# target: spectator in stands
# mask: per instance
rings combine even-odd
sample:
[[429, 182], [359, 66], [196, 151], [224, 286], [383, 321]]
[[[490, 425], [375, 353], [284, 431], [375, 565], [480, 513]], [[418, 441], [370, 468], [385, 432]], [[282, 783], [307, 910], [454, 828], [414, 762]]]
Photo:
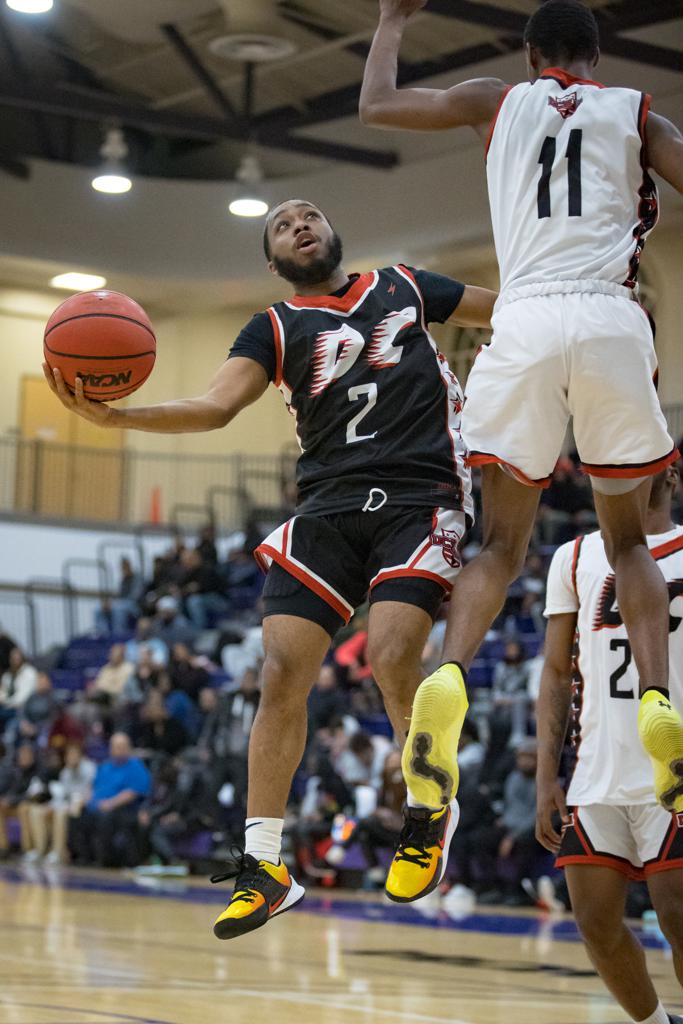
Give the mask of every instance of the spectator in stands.
[[352, 631], [350, 636], [339, 644], [334, 652], [334, 661], [341, 669], [345, 670], [346, 681], [350, 684], [359, 683], [372, 678], [372, 673], [367, 656], [367, 643], [368, 639], [367, 624], [367, 610], [356, 611], [351, 623]]
[[180, 612], [178, 600], [169, 594], [159, 599], [156, 606], [156, 614], [153, 621], [153, 635], [162, 641], [170, 651], [175, 643], [185, 643], [191, 648], [198, 632]]
[[378, 853], [381, 849], [395, 850], [403, 823], [402, 809], [406, 799], [406, 792], [401, 767], [401, 753], [396, 750], [390, 750], [387, 754], [383, 765], [381, 786], [375, 811], [360, 820], [347, 845], [357, 841], [361, 846], [367, 866], [365, 881], [365, 888], [383, 888], [386, 875], [386, 868], [381, 866]]
[[214, 786], [217, 790], [227, 783], [233, 787], [235, 806], [243, 806], [247, 785], [247, 757], [250, 732], [260, 699], [259, 678], [254, 670], [247, 669], [242, 676], [239, 689], [232, 693], [219, 693], [208, 688], [203, 689], [200, 695], [200, 704], [203, 714], [203, 722], [197, 745], [203, 761], [209, 765]]
[[171, 680], [166, 670], [162, 670], [160, 674], [156, 689], [162, 694], [167, 709], [170, 715], [182, 725], [192, 742], [195, 742], [201, 727], [201, 715], [198, 707], [188, 696], [184, 691], [172, 688]]
[[80, 863], [96, 863], [100, 866], [132, 866], [139, 860], [136, 838], [138, 808], [150, 791], [152, 777], [142, 761], [132, 755], [131, 741], [127, 735], [119, 732], [112, 735], [110, 743], [110, 757], [97, 768], [91, 795], [79, 817], [70, 819], [70, 845]]
[[173, 647], [168, 668], [172, 688], [183, 691], [197, 704], [200, 691], [209, 684], [210, 680], [209, 674], [204, 666], [205, 659], [194, 656], [186, 644], [176, 643]]
[[35, 743], [39, 740], [41, 734], [45, 734], [56, 717], [59, 709], [50, 677], [47, 673], [41, 672], [37, 674], [36, 688], [18, 712], [18, 732], [23, 741]]
[[142, 704], [150, 690], [156, 688], [159, 684], [160, 679], [165, 670], [155, 662], [151, 646], [140, 645], [138, 651], [138, 658], [133, 671], [124, 686], [120, 699], [122, 705], [131, 705]]
[[333, 754], [333, 765], [335, 770], [348, 786], [369, 786], [378, 791], [381, 785], [383, 766], [391, 744], [384, 736], [373, 736], [359, 729], [350, 736], [342, 746]]
[[170, 715], [161, 692], [157, 689], [150, 691], [140, 711], [139, 724], [133, 736], [136, 747], [140, 748], [148, 754], [155, 753], [173, 756], [177, 754], [188, 744], [189, 738], [186, 730], [180, 721]]
[[528, 681], [528, 671], [524, 648], [517, 640], [506, 642], [503, 659], [494, 667], [492, 687], [493, 716], [503, 717], [510, 722], [512, 733], [510, 742], [513, 747], [526, 736], [529, 708]]
[[198, 542], [196, 546], [196, 550], [199, 554], [202, 562], [208, 565], [217, 565], [218, 559], [218, 555], [216, 545], [216, 539], [215, 528], [212, 523], [208, 523], [200, 530]]
[[15, 759], [4, 774], [3, 784], [4, 788], [0, 793], [0, 859], [8, 857], [10, 850], [10, 843], [7, 828], [7, 824], [10, 819], [18, 819], [20, 826], [20, 839], [22, 852], [26, 853], [30, 848], [30, 838], [26, 826], [26, 796], [37, 769], [36, 757], [32, 744], [23, 743], [17, 747]]
[[71, 709], [58, 704], [55, 716], [50, 726], [48, 734], [48, 746], [65, 753], [67, 748], [71, 745], [83, 746], [85, 738], [85, 729], [82, 723], [71, 713]]
[[9, 669], [10, 663], [10, 654], [13, 648], [17, 646], [16, 642], [7, 634], [0, 623], [0, 678]]
[[0, 728], [15, 716], [36, 689], [38, 674], [34, 666], [26, 660], [24, 653], [20, 647], [14, 646], [9, 653], [9, 666], [0, 679]]
[[[494, 824], [478, 830], [474, 844], [479, 856], [484, 879], [491, 887], [481, 897], [482, 903], [496, 903], [501, 901], [508, 906], [528, 905], [531, 901], [521, 887], [522, 879], [533, 877], [535, 862], [544, 851], [535, 838], [537, 748], [535, 739], [527, 739], [517, 748], [516, 767], [506, 779], [502, 814]], [[497, 867], [498, 857], [504, 863], [499, 874]]]
[[338, 684], [337, 676], [334, 666], [330, 664], [324, 664], [320, 670], [318, 678], [311, 691], [308, 700], [308, 729], [309, 741], [320, 728], [327, 728], [332, 720], [343, 716], [348, 711], [346, 698]]
[[[495, 819], [495, 814], [489, 794], [489, 787], [481, 783], [485, 761], [485, 750], [479, 742], [477, 729], [471, 719], [466, 718], [460, 740], [458, 760], [460, 771], [460, 782], [458, 792], [458, 801], [460, 808], [460, 819], [451, 844], [451, 865], [455, 870], [458, 884], [471, 893], [481, 888], [477, 875], [478, 849], [479, 837], [482, 830], [491, 827]], [[502, 753], [504, 757], [508, 752], [506, 748], [508, 734], [506, 731]]]
[[188, 837], [203, 828], [213, 828], [213, 815], [207, 811], [207, 790], [201, 771], [188, 757], [166, 762], [157, 772], [151, 796], [143, 805], [139, 813], [139, 822], [143, 835], [143, 840], [154, 855], [165, 865], [180, 863], [175, 849], [178, 839]]
[[153, 634], [154, 624], [150, 617], [141, 617], [136, 624], [134, 637], [127, 642], [125, 649], [125, 659], [136, 665], [139, 659], [140, 652], [143, 647], [149, 650], [152, 662], [157, 666], [167, 665], [169, 654], [168, 648], [164, 642]]
[[458, 750], [458, 762], [460, 770], [478, 779], [480, 770], [485, 758], [485, 750], [479, 739], [479, 731], [476, 724], [471, 718], [467, 718], [463, 724]]
[[128, 680], [134, 672], [134, 666], [125, 660], [125, 648], [123, 644], [117, 643], [110, 648], [108, 661], [99, 671], [88, 691], [91, 698], [101, 702], [107, 706], [111, 706], [119, 701]]
[[132, 624], [138, 617], [140, 613], [140, 604], [144, 591], [144, 582], [142, 576], [134, 571], [130, 558], [123, 556], [120, 561], [121, 578], [117, 595], [104, 601], [96, 613], [95, 620], [96, 632], [100, 635], [114, 634], [119, 635], [128, 633]]
[[18, 808], [21, 830], [24, 859], [30, 862], [40, 859], [41, 854], [36, 845], [36, 838], [32, 827], [35, 814], [42, 814], [45, 806], [50, 800], [51, 786], [57, 782], [63, 766], [61, 752], [53, 748], [45, 748], [37, 754], [35, 768], [28, 787]]
[[231, 609], [231, 605], [225, 593], [225, 582], [218, 572], [214, 564], [204, 562], [199, 550], [185, 550], [182, 555], [181, 562], [184, 571], [180, 581], [180, 587], [188, 617], [193, 625], [199, 630], [203, 630], [222, 617], [227, 615]]
[[69, 744], [65, 751], [65, 762], [57, 780], [49, 783], [50, 800], [43, 802], [29, 803], [27, 810], [27, 821], [32, 849], [36, 858], [44, 857], [49, 864], [62, 864], [68, 861], [68, 849], [67, 842], [69, 818], [79, 816], [89, 796], [96, 771], [95, 763], [83, 755], [80, 744]]
[[234, 679], [239, 679], [247, 668], [259, 669], [264, 657], [262, 625], [249, 627], [244, 633], [233, 631], [228, 635], [225, 631], [221, 634], [220, 649], [220, 661], [226, 673]]

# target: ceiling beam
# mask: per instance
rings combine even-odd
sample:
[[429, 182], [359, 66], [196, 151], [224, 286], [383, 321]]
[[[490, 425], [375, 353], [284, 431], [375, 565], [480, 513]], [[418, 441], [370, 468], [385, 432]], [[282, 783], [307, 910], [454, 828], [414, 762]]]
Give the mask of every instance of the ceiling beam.
[[176, 26], [170, 23], [161, 25], [161, 29], [173, 48], [203, 87], [208, 96], [213, 100], [227, 121], [232, 122], [244, 132], [244, 119], [238, 112], [218, 84], [213, 76], [201, 61], [193, 49]]
[[601, 41], [602, 52], [610, 55], [661, 68], [665, 68], [680, 73], [683, 68], [683, 56], [680, 51], [616, 35], [609, 35]]
[[[10, 30], [0, 8], [0, 38], [5, 48], [14, 77], [22, 81], [27, 80], [29, 73], [22, 57], [14, 42]], [[56, 154], [48, 123], [42, 113], [35, 111], [31, 115], [38, 143], [44, 157], [48, 159], [56, 159]]]
[[[75, 119], [102, 123], [108, 120], [115, 120], [126, 126], [154, 134], [212, 140], [227, 139], [243, 142], [245, 135], [233, 125], [219, 119], [196, 115], [184, 115], [158, 110], [126, 102], [109, 94], [101, 96], [81, 91], [72, 91], [63, 86], [38, 87], [23, 83], [10, 86], [0, 82], [0, 106], [3, 106], [71, 117]], [[349, 145], [289, 137], [286, 125], [276, 124], [267, 135], [259, 135], [259, 143], [266, 147], [292, 152], [308, 152], [315, 155], [371, 167], [386, 168], [397, 165], [398, 157], [394, 152]]]

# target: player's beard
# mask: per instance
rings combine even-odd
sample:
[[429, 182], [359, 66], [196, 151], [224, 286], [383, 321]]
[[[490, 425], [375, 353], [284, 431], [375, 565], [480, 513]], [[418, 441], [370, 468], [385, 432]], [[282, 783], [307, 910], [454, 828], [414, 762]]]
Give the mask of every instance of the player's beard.
[[302, 265], [292, 259], [273, 256], [272, 261], [278, 275], [294, 286], [313, 286], [321, 284], [329, 279], [343, 260], [343, 249], [342, 242], [338, 234], [334, 232], [325, 253], [310, 261], [306, 265]]

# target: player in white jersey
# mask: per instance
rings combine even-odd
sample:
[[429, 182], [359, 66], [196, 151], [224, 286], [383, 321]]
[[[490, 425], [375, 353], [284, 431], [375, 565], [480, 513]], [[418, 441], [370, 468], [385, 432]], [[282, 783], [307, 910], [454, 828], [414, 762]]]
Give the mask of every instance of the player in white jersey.
[[[537, 838], [549, 849], [559, 853], [557, 865], [564, 867], [574, 912], [592, 961], [615, 998], [634, 1021], [665, 1024], [670, 1020], [659, 1002], [647, 970], [642, 949], [623, 921], [629, 879], [646, 879], [662, 930], [672, 945], [674, 968], [683, 985], [683, 814], [664, 810], [653, 798], [649, 760], [638, 744], [638, 678], [616, 597], [615, 581], [599, 531], [559, 547], [552, 561], [547, 586], [545, 661], [537, 709], [539, 750]], [[654, 479], [647, 519], [648, 545], [667, 582], [670, 604], [671, 700], [683, 710], [683, 525], [674, 526], [671, 515], [672, 498], [681, 483], [678, 469], [672, 465]], [[557, 777], [571, 708], [576, 763], [566, 799]], [[559, 811], [564, 825], [561, 836], [555, 829], [554, 814]]]
[[671, 792], [676, 781], [675, 765], [683, 759], [683, 721], [668, 702], [667, 594], [663, 576], [647, 552], [644, 523], [652, 477], [677, 457], [655, 392], [656, 359], [649, 319], [636, 300], [636, 272], [645, 239], [657, 218], [656, 189], [648, 171], [654, 170], [683, 194], [683, 137], [671, 123], [650, 111], [650, 98], [627, 89], [604, 88], [594, 80], [600, 44], [595, 16], [580, 0], [548, 0], [530, 17], [524, 37], [529, 81], [512, 87], [497, 79], [475, 79], [444, 90], [396, 88], [398, 51], [407, 21], [427, 0], [380, 0], [380, 21], [367, 63], [360, 108], [362, 121], [380, 127], [438, 131], [466, 125], [475, 129], [488, 153], [487, 176], [501, 283], [491, 344], [483, 348], [468, 379], [462, 425], [472, 464], [482, 466], [483, 542], [481, 553], [462, 571], [452, 595], [444, 652], [446, 664], [422, 683], [415, 698], [403, 767], [411, 789], [428, 807], [447, 802], [457, 782], [456, 745], [467, 706], [465, 673], [523, 565], [542, 487], [548, 485], [571, 415], [581, 460], [592, 479], [598, 516], [641, 684], [641, 738], [654, 763], [656, 793]]

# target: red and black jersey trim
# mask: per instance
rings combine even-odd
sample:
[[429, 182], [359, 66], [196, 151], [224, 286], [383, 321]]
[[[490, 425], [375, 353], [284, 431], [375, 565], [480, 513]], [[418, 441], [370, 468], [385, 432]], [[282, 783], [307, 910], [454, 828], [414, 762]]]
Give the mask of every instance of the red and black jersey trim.
[[642, 181], [638, 193], [639, 198], [638, 213], [639, 221], [633, 231], [633, 237], [635, 241], [635, 247], [629, 263], [629, 272], [623, 286], [634, 289], [637, 283], [639, 267], [646, 240], [646, 236], [655, 226], [659, 218], [659, 208], [657, 188], [655, 183], [649, 173], [646, 136], [646, 128], [652, 97], [648, 94], [642, 92], [638, 115], [638, 129], [641, 140], [641, 153]]
[[578, 596], [577, 576], [578, 566], [581, 550], [585, 539], [585, 535], [580, 535], [575, 540], [573, 550], [571, 573], [572, 586], [576, 595]]
[[558, 67], [551, 67], [544, 70], [539, 77], [541, 79], [553, 79], [565, 89], [569, 88], [575, 85], [587, 85], [594, 86], [601, 89], [606, 88], [603, 84], [596, 81], [577, 77]]
[[296, 295], [286, 300], [286, 304], [298, 308], [320, 308], [343, 313], [349, 313], [353, 308], [363, 297], [364, 293], [374, 287], [380, 277], [376, 272], [371, 271], [366, 273], [358, 275], [347, 292], [342, 296], [304, 296]]
[[670, 453], [658, 459], [643, 463], [623, 464], [594, 464], [582, 463], [582, 469], [591, 476], [610, 478], [636, 478], [654, 475], [665, 469], [680, 457], [680, 451], [674, 446]]

